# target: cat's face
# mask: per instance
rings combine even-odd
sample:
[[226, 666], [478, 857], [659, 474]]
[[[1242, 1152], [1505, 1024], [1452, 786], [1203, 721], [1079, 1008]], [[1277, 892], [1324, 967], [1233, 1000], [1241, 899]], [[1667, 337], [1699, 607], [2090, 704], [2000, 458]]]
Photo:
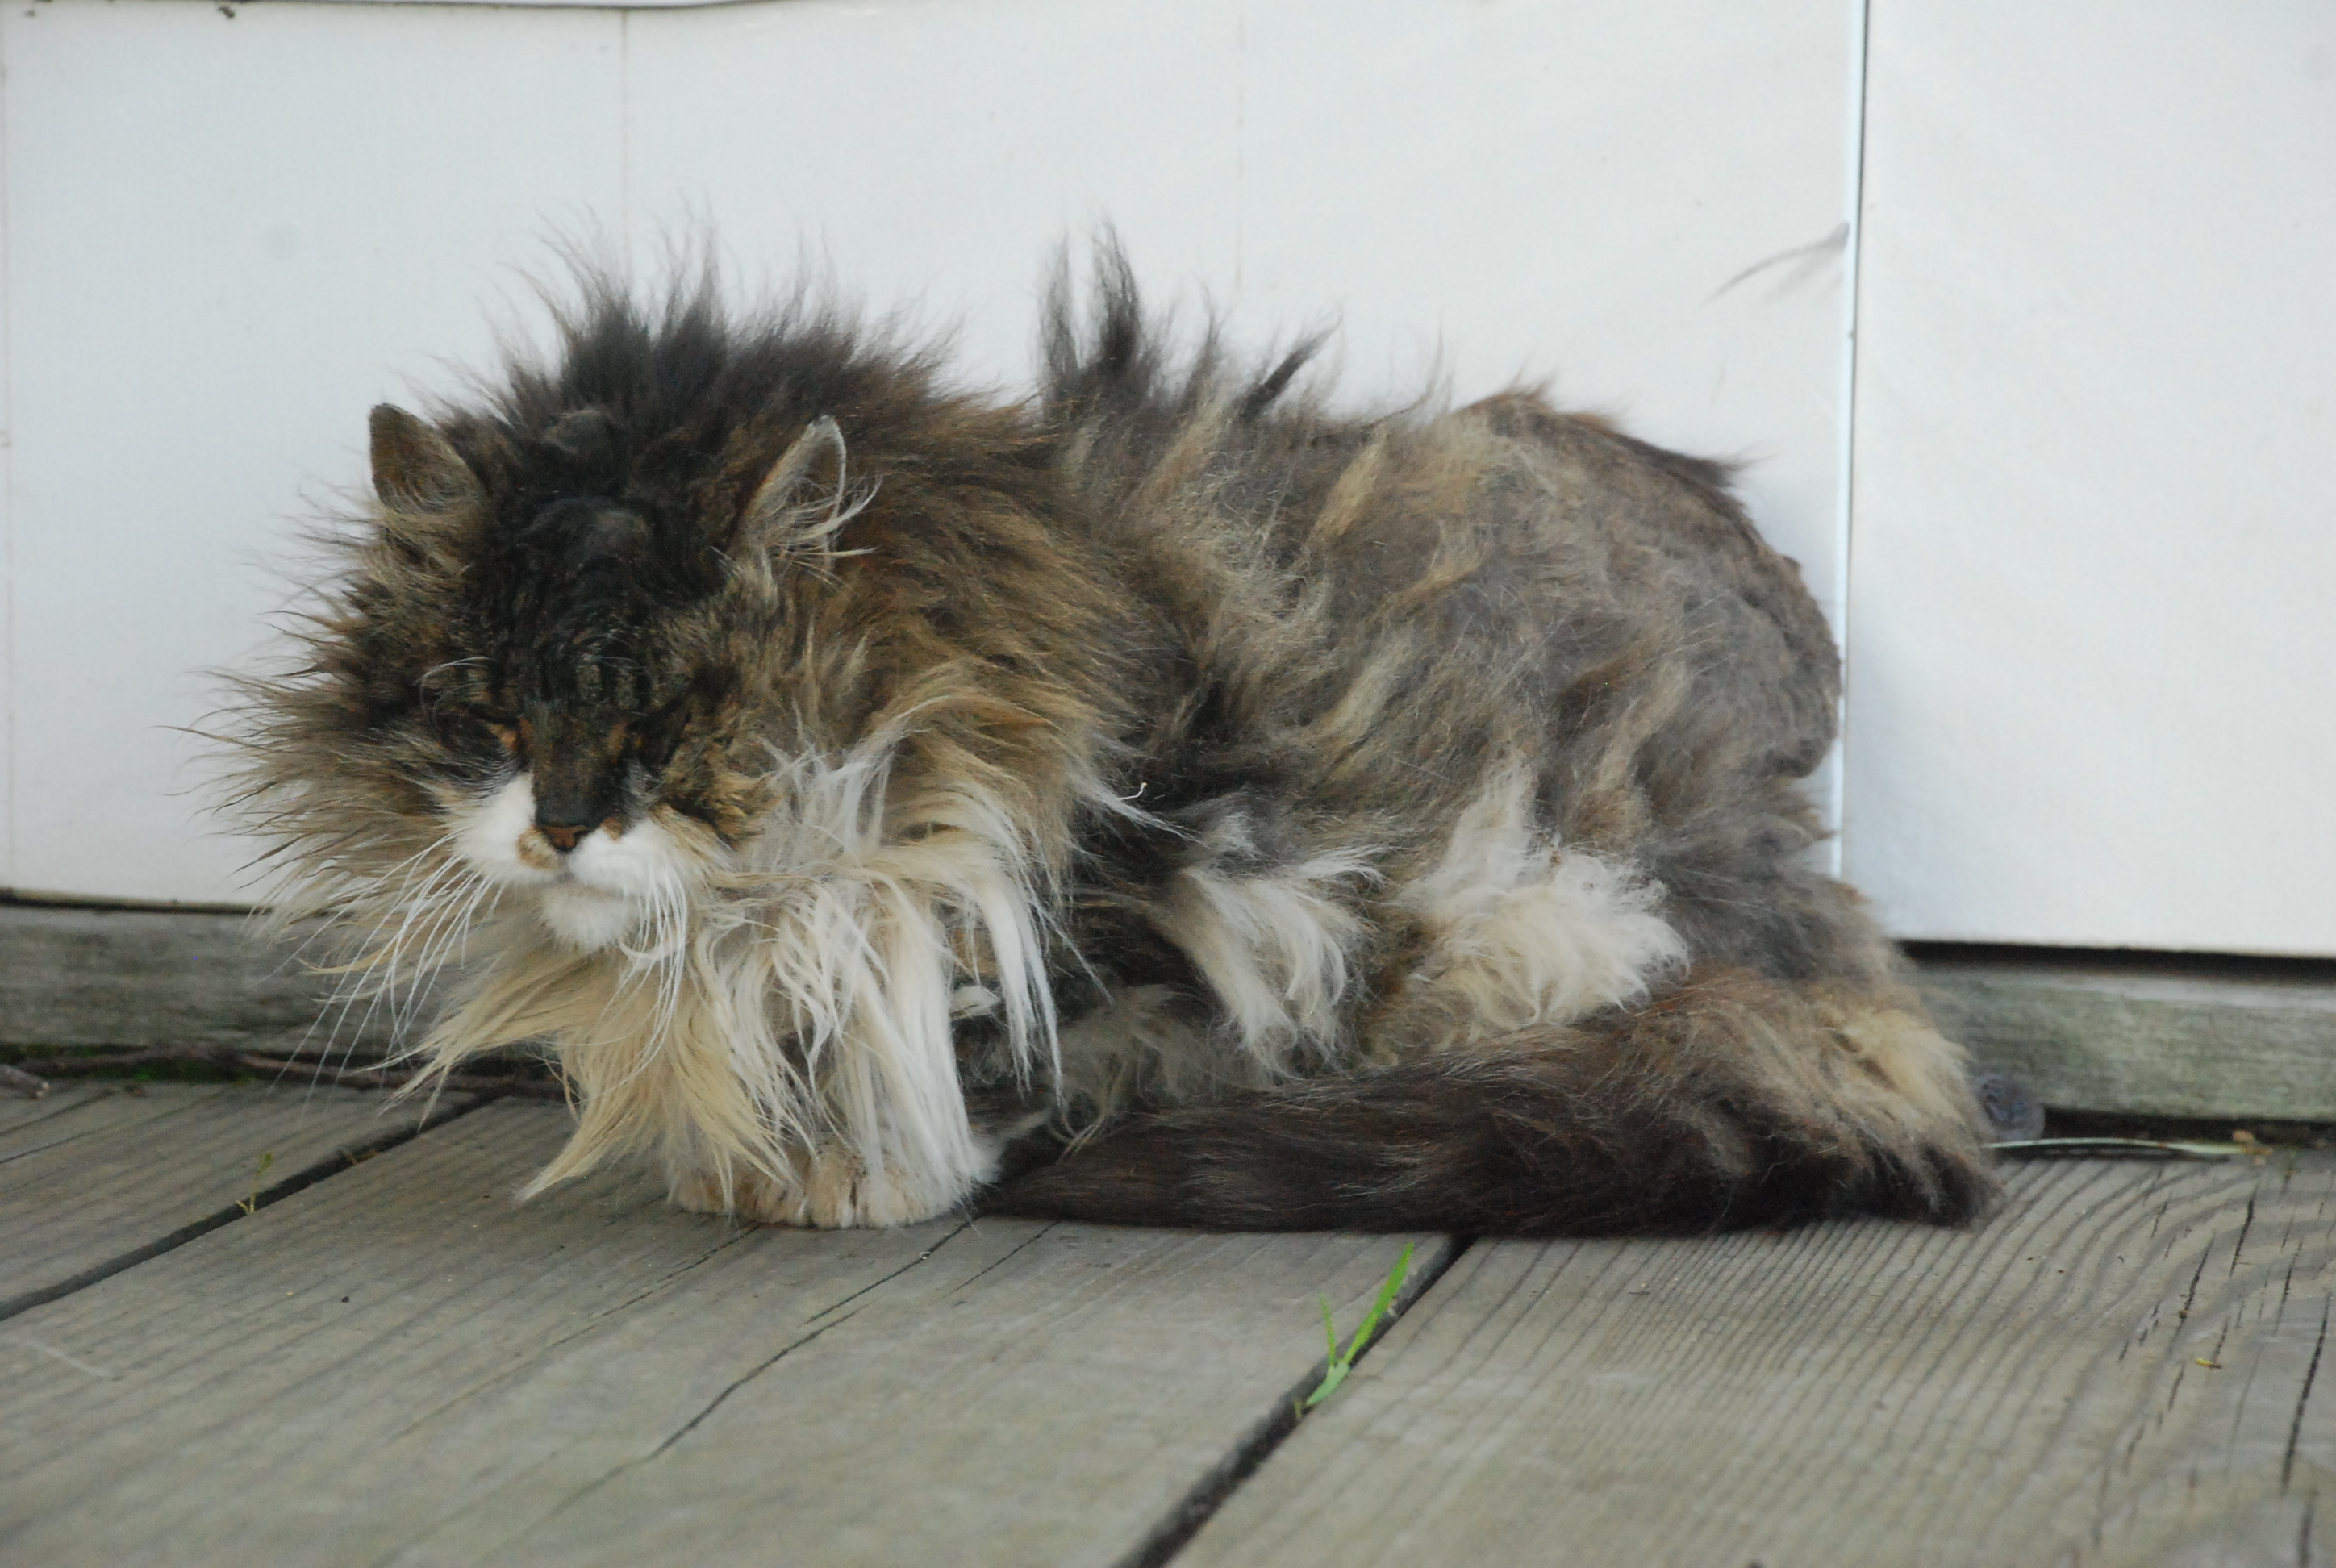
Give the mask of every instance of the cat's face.
[[685, 745], [693, 734], [686, 695], [675, 716], [653, 703], [587, 699], [571, 689], [528, 697], [510, 672], [530, 660], [482, 660], [484, 694], [436, 721], [447, 755], [428, 785], [452, 852], [481, 881], [536, 910], [546, 926], [570, 946], [589, 950], [633, 941], [656, 915], [685, 904], [725, 855], [724, 824], [735, 825], [718, 796], [735, 798], [739, 789], [708, 790], [723, 771], [704, 745]]
[[753, 813], [755, 767], [742, 735], [739, 671], [719, 657], [722, 574], [715, 553], [652, 497], [593, 493], [589, 463], [530, 485], [482, 481], [435, 432], [394, 409], [375, 414], [375, 481], [389, 512], [385, 540], [446, 520], [434, 545], [447, 559], [404, 577], [384, 571], [373, 630], [384, 666], [374, 730], [394, 740], [415, 803], [435, 815], [438, 842], [505, 907], [531, 908], [563, 942], [586, 951], [640, 941], [650, 928], [677, 932], [676, 913], [723, 861]]

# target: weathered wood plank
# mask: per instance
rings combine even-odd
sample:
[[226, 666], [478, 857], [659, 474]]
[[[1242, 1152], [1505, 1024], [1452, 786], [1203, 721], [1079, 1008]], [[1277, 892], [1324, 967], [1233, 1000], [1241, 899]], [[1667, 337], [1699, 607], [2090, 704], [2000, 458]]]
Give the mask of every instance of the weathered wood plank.
[[[1202, 1236], [1004, 1221], [946, 1222], [886, 1233], [751, 1230], [671, 1211], [637, 1179], [595, 1178], [519, 1209], [508, 1195], [567, 1131], [558, 1111], [492, 1105], [136, 1271], [24, 1315], [0, 1334], [11, 1420], [0, 1428], [0, 1556], [13, 1563], [175, 1561], [304, 1563], [765, 1563], [780, 1542], [788, 1563], [1117, 1563], [1143, 1545], [1254, 1436], [1270, 1427], [1321, 1359], [1319, 1291], [1352, 1323], [1400, 1250], [1401, 1238]], [[1416, 1268], [1432, 1274], [1443, 1243], [1426, 1242]]]
[[120, 1092], [120, 1085], [95, 1083], [60, 1083], [52, 1085], [47, 1093], [37, 1099], [12, 1093], [0, 1093], [0, 1133], [60, 1115], [88, 1101]]
[[2169, 1116], [2336, 1120], [2336, 981], [2312, 976], [2330, 966], [2175, 959], [2085, 963], [2039, 957], [1948, 958], [1933, 954], [1920, 964], [1921, 988], [1945, 1031], [1967, 1044], [1983, 1065], [2018, 1076], [2048, 1105], [2068, 1109]]
[[226, 911], [101, 908], [0, 902], [0, 1045], [39, 1047], [215, 1046], [282, 1052], [329, 1036], [338, 1047], [376, 1056], [390, 1044], [388, 1018], [378, 1011], [329, 1020], [322, 1034], [312, 1034], [331, 987], [304, 966], [291, 948], [264, 940], [248, 915]]
[[[383, 1095], [287, 1086], [272, 1089], [221, 1085], [75, 1086], [28, 1105], [55, 1111], [0, 1129], [0, 1318], [151, 1254], [233, 1215], [236, 1207], [313, 1176], [318, 1166], [407, 1136], [423, 1113], [414, 1105], [392, 1108]], [[455, 1096], [441, 1105], [441, 1114], [468, 1101]]]
[[1194, 1539], [1178, 1566], [1517, 1563], [1852, 1565], [2324, 1563], [2336, 1534], [2336, 1367], [2321, 1364], [2336, 1279], [2336, 1161], [2314, 1156], [2292, 1168], [2078, 1163], [2020, 1168], [2010, 1211], [1971, 1233], [1864, 1222], [1710, 1241], [1476, 1245], [1430, 1290], [1328, 1407], [1309, 1418]]
[[[2062, 1108], [2180, 1116], [2336, 1119], [2336, 966], [2274, 960], [2219, 959], [2170, 956], [2083, 961], [2049, 950], [1981, 950], [1977, 958], [1935, 943], [1919, 950], [1921, 983], [1941, 1019], [1988, 1065], [2023, 1078], [2046, 1103]], [[327, 1040], [350, 1060], [377, 1060], [392, 1045], [391, 1020], [380, 1008], [326, 1016], [329, 984], [303, 967], [288, 946], [264, 941], [248, 916], [224, 911], [87, 908], [0, 902], [0, 1045], [24, 1047], [217, 1047], [282, 1054]]]

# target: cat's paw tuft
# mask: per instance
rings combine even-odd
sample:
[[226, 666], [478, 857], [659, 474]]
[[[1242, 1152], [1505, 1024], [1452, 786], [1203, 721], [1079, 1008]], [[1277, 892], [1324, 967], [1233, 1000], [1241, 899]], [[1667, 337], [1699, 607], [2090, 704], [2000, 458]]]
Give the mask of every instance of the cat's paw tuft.
[[957, 1208], [967, 1195], [965, 1186], [934, 1180], [919, 1181], [893, 1169], [869, 1172], [856, 1156], [843, 1150], [824, 1149], [796, 1156], [803, 1173], [799, 1179], [781, 1181], [757, 1171], [734, 1172], [726, 1188], [718, 1177], [703, 1171], [683, 1171], [668, 1177], [668, 1194], [675, 1205], [689, 1212], [733, 1215], [750, 1222], [826, 1229], [902, 1226], [937, 1217]]
[[790, 1222], [822, 1228], [902, 1226], [935, 1218], [958, 1207], [967, 1194], [962, 1184], [930, 1179], [919, 1179], [891, 1166], [869, 1170], [855, 1155], [842, 1150], [822, 1149], [812, 1154], [798, 1217]]
[[694, 1213], [733, 1215], [755, 1223], [797, 1223], [793, 1216], [802, 1205], [792, 1183], [783, 1183], [760, 1171], [735, 1171], [726, 1185], [712, 1173], [692, 1170], [672, 1174], [668, 1180], [668, 1199], [678, 1208]]

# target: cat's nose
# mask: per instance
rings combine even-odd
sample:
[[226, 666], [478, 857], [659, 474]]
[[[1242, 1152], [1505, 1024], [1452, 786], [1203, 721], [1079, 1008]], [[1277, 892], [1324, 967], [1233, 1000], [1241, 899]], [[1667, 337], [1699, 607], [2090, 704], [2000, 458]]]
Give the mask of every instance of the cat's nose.
[[559, 852], [563, 854], [572, 852], [590, 830], [589, 825], [572, 825], [556, 824], [539, 822], [536, 825], [542, 836]]

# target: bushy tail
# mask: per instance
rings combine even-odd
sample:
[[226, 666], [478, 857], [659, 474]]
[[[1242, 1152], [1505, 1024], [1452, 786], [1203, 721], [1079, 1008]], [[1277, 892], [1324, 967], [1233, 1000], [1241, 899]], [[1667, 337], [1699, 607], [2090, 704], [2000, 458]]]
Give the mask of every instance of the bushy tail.
[[1738, 970], [1703, 975], [1652, 1005], [1572, 1027], [1530, 1030], [1413, 1062], [1144, 1116], [992, 1193], [985, 1212], [1116, 1222], [1248, 1230], [1444, 1230], [1528, 1236], [1701, 1232], [1856, 1213], [1956, 1224], [1981, 1214], [1995, 1196], [1960, 1050], [1935, 1034], [1897, 997], [1777, 985]]

